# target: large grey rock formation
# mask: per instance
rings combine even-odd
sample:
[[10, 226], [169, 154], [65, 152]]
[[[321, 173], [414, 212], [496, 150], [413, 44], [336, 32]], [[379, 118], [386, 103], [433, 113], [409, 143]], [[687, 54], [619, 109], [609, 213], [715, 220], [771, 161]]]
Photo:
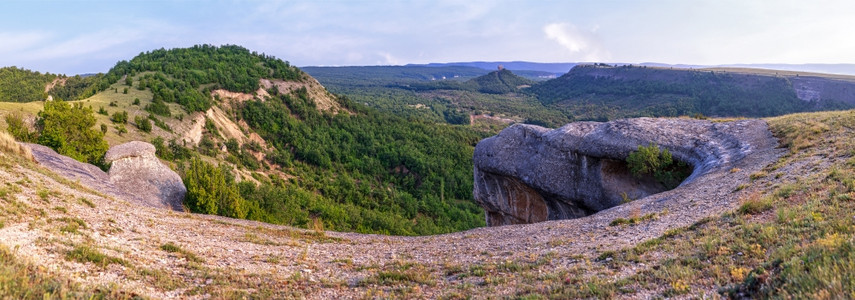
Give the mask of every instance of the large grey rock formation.
[[624, 162], [629, 153], [636, 150], [638, 146], [653, 143], [669, 150], [675, 159], [691, 164], [695, 170], [680, 187], [714, 173], [728, 172], [738, 162], [755, 152], [767, 151], [778, 145], [763, 120], [748, 120], [720, 123], [699, 120], [639, 118], [620, 120], [606, 123], [592, 122], [577, 122], [552, 130], [532, 125], [519, 124], [508, 127], [496, 136], [482, 140], [476, 147], [474, 155], [475, 175], [474, 199], [485, 208], [488, 226], [530, 223], [551, 220], [582, 217], [621, 204], [626, 198], [638, 199], [663, 191], [663, 187], [650, 179], [639, 179], [629, 174]]
[[111, 147], [104, 156], [105, 161], [111, 164], [109, 175], [110, 182], [122, 190], [138, 197], [142, 205], [165, 208], [181, 211], [186, 189], [180, 176], [162, 163], [155, 155], [155, 147], [151, 144], [139, 141], [133, 141]]
[[156, 158], [154, 146], [148, 143], [135, 141], [110, 148], [105, 156], [105, 160], [112, 163], [108, 174], [97, 167], [90, 164], [82, 163], [68, 157], [59, 154], [47, 147], [35, 144], [24, 144], [30, 147], [37, 162], [61, 176], [108, 195], [142, 205], [183, 211], [182, 205], [186, 189], [179, 175], [164, 165]]

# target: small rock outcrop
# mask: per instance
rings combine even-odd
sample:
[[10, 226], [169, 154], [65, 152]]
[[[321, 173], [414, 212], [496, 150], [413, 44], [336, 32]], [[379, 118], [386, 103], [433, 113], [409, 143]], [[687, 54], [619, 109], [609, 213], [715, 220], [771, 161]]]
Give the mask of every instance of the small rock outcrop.
[[155, 147], [149, 143], [134, 141], [110, 148], [105, 156], [105, 161], [112, 163], [109, 172], [104, 172], [94, 165], [83, 163], [59, 154], [47, 147], [35, 144], [24, 144], [31, 149], [36, 161], [40, 164], [61, 176], [108, 195], [141, 205], [183, 211], [182, 205], [186, 189], [180, 176], [169, 168], [161, 163], [155, 155]]
[[155, 147], [151, 144], [139, 141], [134, 141], [112, 147], [105, 154], [105, 161], [111, 164], [109, 172], [109, 179], [112, 184], [126, 192], [137, 196], [143, 205], [154, 207], [167, 208], [179, 211], [183, 210], [182, 205], [186, 189], [180, 176], [168, 167], [163, 165], [155, 155]]
[[630, 174], [624, 162], [627, 156], [639, 146], [654, 143], [670, 151], [674, 158], [692, 165], [693, 171], [680, 187], [709, 175], [727, 172], [738, 162], [756, 152], [766, 151], [778, 145], [763, 120], [748, 120], [720, 123], [699, 120], [639, 118], [602, 123], [596, 122], [577, 122], [552, 130], [537, 126], [520, 124], [508, 127], [495, 136], [482, 140], [476, 147], [474, 154], [474, 198], [485, 209], [488, 226], [531, 223], [551, 220], [583, 217], [621, 204], [628, 199], [638, 199], [664, 191], [663, 187], [651, 179], [639, 179]]

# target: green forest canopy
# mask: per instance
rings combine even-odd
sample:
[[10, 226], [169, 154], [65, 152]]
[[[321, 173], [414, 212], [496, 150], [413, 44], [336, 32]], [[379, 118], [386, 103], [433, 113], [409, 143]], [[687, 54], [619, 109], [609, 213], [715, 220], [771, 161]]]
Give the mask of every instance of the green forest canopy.
[[[343, 98], [336, 99], [348, 111], [336, 114], [318, 111], [306, 88], [280, 95], [276, 89], [268, 90], [273, 98], [266, 101], [250, 101], [225, 107], [235, 119], [244, 121], [271, 146], [266, 149], [251, 142], [240, 147], [235, 141], [222, 140], [212, 123], [207, 127], [199, 148], [192, 152], [177, 143], [160, 140], [154, 142], [161, 157], [176, 162], [182, 168], [188, 188], [188, 207], [195, 211], [307, 227], [319, 220], [326, 229], [404, 235], [431, 234], [463, 230], [484, 225], [482, 211], [472, 200], [472, 153], [474, 144], [484, 136], [465, 127], [410, 120], [376, 111]], [[183, 49], [159, 50], [143, 53], [127, 62], [120, 62], [103, 77], [114, 81], [129, 75], [138, 79], [136, 88], [150, 89], [154, 96], [152, 104], [173, 102], [183, 105], [189, 112], [204, 110], [214, 104], [208, 91], [215, 88], [251, 93], [258, 89], [261, 78], [304, 82], [306, 75], [286, 62], [236, 46], [218, 47], [204, 45]], [[278, 176], [253, 175], [260, 185], [234, 181], [228, 170], [192, 158], [200, 154], [215, 157], [232, 163], [247, 171], [273, 174], [272, 169], [283, 171], [288, 179]], [[259, 162], [252, 153], [264, 153], [267, 159]], [[219, 153], [223, 144], [228, 149], [228, 153]]]

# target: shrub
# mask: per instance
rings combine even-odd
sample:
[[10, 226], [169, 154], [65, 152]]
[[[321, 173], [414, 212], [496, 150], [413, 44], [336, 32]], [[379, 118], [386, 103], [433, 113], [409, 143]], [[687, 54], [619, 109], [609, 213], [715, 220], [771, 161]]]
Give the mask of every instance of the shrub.
[[146, 105], [145, 110], [157, 115], [168, 117], [171, 115], [171, 111], [168, 105], [164, 102], [158, 98], [154, 98], [150, 104]]
[[114, 123], [126, 124], [128, 119], [128, 115], [127, 111], [123, 111], [121, 112], [115, 112], [111, 117], [111, 121]]
[[115, 127], [117, 134], [121, 136], [122, 135], [125, 133], [127, 133], [127, 129], [126, 128], [123, 124], [120, 124]]
[[226, 171], [205, 162], [195, 157], [191, 162], [189, 167], [184, 177], [184, 182], [187, 189], [187, 193], [185, 199], [185, 204], [194, 212], [209, 214], [215, 214], [229, 217], [240, 218], [246, 218], [247, 211], [244, 199], [240, 195], [237, 185], [232, 181], [226, 179], [227, 175]]
[[40, 132], [37, 140], [39, 144], [52, 148], [60, 154], [68, 156], [80, 161], [101, 165], [101, 160], [108, 148], [108, 144], [103, 139], [103, 133], [93, 128], [96, 124], [96, 120], [91, 109], [83, 107], [79, 102], [73, 105], [62, 101], [47, 101], [44, 105], [44, 110], [38, 113], [37, 126]]
[[25, 125], [22, 117], [18, 114], [12, 114], [5, 115], [5, 120], [8, 126], [7, 131], [16, 139], [22, 142], [34, 142], [37, 138], [37, 132], [31, 132], [29, 128]]
[[647, 146], [638, 146], [637, 151], [630, 153], [626, 160], [628, 168], [635, 177], [652, 176], [659, 182], [668, 189], [672, 189], [678, 186], [687, 177], [691, 174], [692, 169], [686, 164], [680, 161], [673, 160], [671, 153], [666, 149], [660, 149], [658, 145], [651, 143]]
[[152, 128], [152, 124], [150, 120], [147, 118], [140, 116], [135, 116], [134, 122], [135, 120], [136, 125], [141, 131], [146, 132], [151, 132]]

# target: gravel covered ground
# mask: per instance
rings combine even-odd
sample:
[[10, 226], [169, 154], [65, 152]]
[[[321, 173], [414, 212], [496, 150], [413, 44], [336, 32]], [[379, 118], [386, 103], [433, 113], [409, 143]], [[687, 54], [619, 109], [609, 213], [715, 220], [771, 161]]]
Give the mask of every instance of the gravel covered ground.
[[[785, 151], [777, 148], [772, 137], [773, 144], [764, 145], [726, 169], [711, 173], [677, 189], [648, 197], [580, 219], [551, 221], [534, 224], [484, 228], [437, 236], [405, 237], [312, 231], [255, 222], [142, 207], [85, 187], [32, 163], [5, 163], [0, 170], [0, 179], [5, 185], [0, 242], [10, 248], [21, 259], [45, 268], [52, 273], [93, 286], [110, 286], [131, 293], [156, 298], [190, 298], [255, 296], [281, 298], [375, 298], [379, 297], [426, 298], [458, 298], [462, 297], [491, 298], [514, 297], [539, 289], [538, 285], [564, 281], [571, 285], [570, 275], [585, 277], [587, 272], [599, 268], [597, 258], [610, 251], [619, 250], [662, 235], [668, 230], [692, 225], [701, 219], [733, 210], [747, 191], [740, 186], [751, 181], [748, 177], [777, 160]], [[101, 260], [78, 257], [81, 248], [121, 260]], [[631, 265], [617, 271], [614, 276], [632, 274], [644, 267]], [[639, 224], [610, 226], [616, 218], [636, 219]], [[646, 297], [644, 290], [626, 297]]]

